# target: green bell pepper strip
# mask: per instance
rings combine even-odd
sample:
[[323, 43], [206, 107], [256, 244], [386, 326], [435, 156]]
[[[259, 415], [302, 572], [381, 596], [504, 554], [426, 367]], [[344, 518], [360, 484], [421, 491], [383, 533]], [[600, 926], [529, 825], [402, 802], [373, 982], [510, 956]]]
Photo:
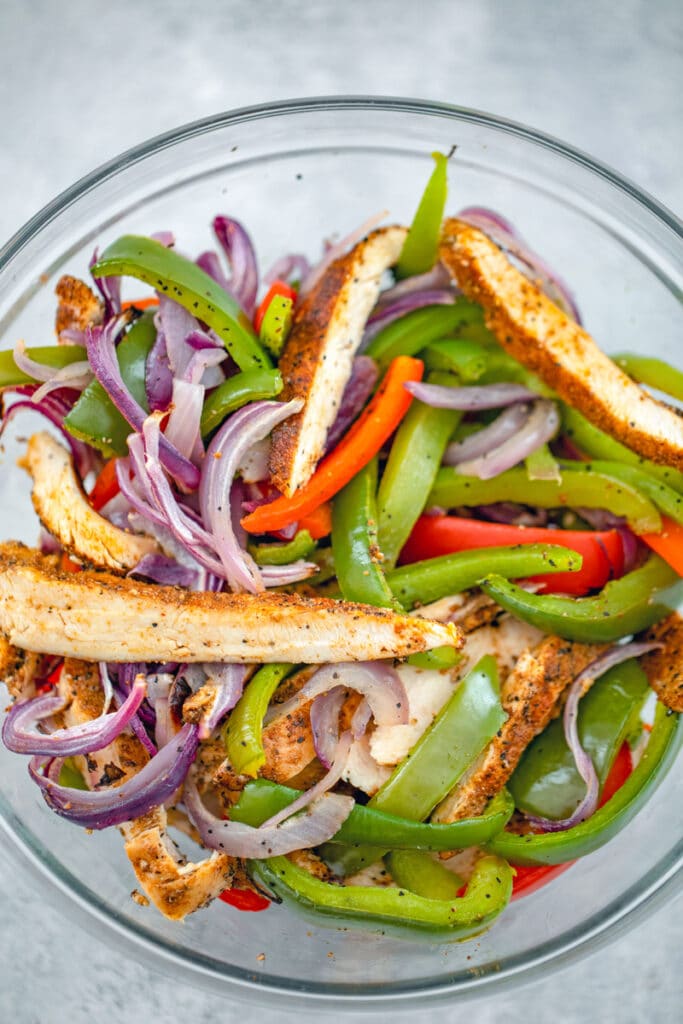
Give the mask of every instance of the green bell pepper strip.
[[[536, 544], [515, 545], [462, 551], [421, 561], [395, 569], [387, 577], [389, 585], [399, 601], [409, 610], [417, 604], [428, 604], [443, 597], [471, 589], [492, 572], [504, 578], [521, 578], [540, 574], [581, 570], [582, 556], [576, 552], [558, 545]], [[561, 540], [561, 530], [557, 538]]]
[[562, 411], [563, 431], [577, 446], [580, 450], [592, 458], [631, 465], [644, 471], [680, 493], [683, 493], [683, 473], [671, 467], [662, 466], [641, 457], [607, 434], [600, 430], [573, 408], [563, 404]]
[[75, 789], [87, 791], [89, 788], [81, 772], [77, 767], [73, 758], [69, 757], [64, 760], [60, 769], [58, 781], [59, 785]]
[[229, 378], [212, 391], [204, 403], [201, 418], [201, 432], [203, 438], [207, 438], [223, 421], [228, 415], [252, 401], [275, 398], [282, 391], [283, 381], [280, 372], [275, 369], [256, 369], [243, 372]]
[[344, 599], [368, 604], [379, 607], [388, 607], [401, 610], [386, 581], [382, 565], [383, 560], [377, 540], [377, 514], [375, 500], [377, 473], [377, 458], [375, 457], [338, 493], [333, 502], [332, 525], [332, 548], [338, 583]]
[[595, 460], [590, 462], [582, 463], [561, 463], [562, 472], [568, 465], [580, 467], [577, 471], [600, 473], [621, 481], [625, 484], [637, 490], [648, 499], [663, 513], [679, 524], [683, 524], [683, 495], [653, 476], [643, 469], [617, 462]]
[[275, 358], [279, 357], [286, 341], [292, 324], [294, 303], [292, 299], [286, 296], [275, 294], [271, 300], [263, 317], [259, 333], [260, 340]]
[[193, 262], [155, 240], [144, 236], [124, 235], [107, 247], [91, 270], [93, 277], [131, 276], [144, 282], [178, 303], [216, 332], [241, 370], [268, 368], [271, 362], [255, 337], [250, 321], [235, 299]]
[[[594, 597], [574, 598], [551, 595], [533, 594], [499, 576], [491, 575], [480, 582], [481, 589], [502, 607], [517, 617], [548, 633], [567, 639], [587, 643], [611, 643], [623, 637], [642, 631], [665, 617], [680, 599], [680, 594], [673, 593], [669, 595], [663, 593], [678, 583], [677, 590], [681, 590], [681, 577], [658, 556], [653, 554], [644, 565], [616, 580], [611, 581]], [[662, 597], [662, 603], [655, 603], [658, 597]]]
[[[61, 369], [75, 362], [87, 361], [87, 353], [85, 348], [79, 345], [65, 344], [27, 348], [25, 354], [33, 360], [55, 370]], [[39, 382], [16, 366], [12, 350], [0, 351], [0, 389]]]
[[488, 363], [488, 349], [479, 343], [465, 339], [458, 338], [437, 340], [425, 348], [422, 355], [427, 372], [440, 371], [454, 373], [460, 384], [468, 384], [477, 381], [486, 370]]
[[[344, 846], [356, 846], [371, 843], [381, 844], [387, 848], [405, 850], [445, 851], [479, 845], [502, 830], [509, 820], [514, 809], [514, 802], [505, 790], [494, 798], [481, 816], [448, 824], [423, 823], [358, 804], [354, 806], [349, 816], [330, 842]], [[301, 795], [298, 790], [263, 779], [256, 779], [247, 784], [230, 813], [230, 819], [257, 827], [290, 804]]]
[[402, 928], [419, 929], [455, 940], [481, 933], [508, 904], [512, 890], [512, 870], [506, 862], [496, 857], [484, 856], [477, 862], [465, 893], [461, 898], [443, 900], [427, 899], [400, 888], [337, 885], [324, 882], [298, 867], [285, 857], [249, 862], [248, 869], [254, 880], [278, 897], [288, 898], [307, 910], [337, 918], [360, 918], [382, 925], [392, 924]]
[[497, 345], [489, 347], [487, 366], [479, 381], [480, 385], [511, 381], [524, 385], [544, 397], [553, 398], [557, 397], [554, 391], [539, 378]]
[[650, 357], [629, 353], [622, 353], [611, 357], [615, 363], [631, 377], [640, 383], [658, 390], [683, 402], [683, 372], [665, 361], [654, 357]]
[[683, 731], [679, 716], [658, 702], [653, 728], [646, 748], [639, 762], [629, 777], [608, 802], [585, 821], [565, 831], [552, 833], [522, 835], [502, 832], [484, 845], [488, 851], [522, 866], [562, 864], [592, 853], [611, 839], [628, 824], [650, 797], [674, 761], [683, 741]]
[[[395, 435], [377, 494], [378, 531], [379, 545], [384, 557], [383, 565], [387, 568], [393, 567], [401, 550], [426, 504], [448, 443], [462, 416], [461, 411], [435, 408], [420, 402], [413, 402]], [[457, 379], [449, 374], [435, 373], [428, 376], [429, 383], [457, 386]]]
[[282, 663], [266, 664], [258, 670], [248, 683], [240, 699], [230, 714], [222, 730], [222, 736], [230, 764], [237, 773], [255, 777], [265, 762], [265, 755], [262, 739], [263, 721], [270, 701], [276, 689], [286, 676], [293, 670], [294, 666]]
[[561, 485], [562, 477], [559, 464], [553, 455], [547, 443], [543, 444], [532, 453], [524, 459], [528, 477], [530, 481], [543, 480], [551, 480]]
[[385, 371], [393, 359], [400, 355], [413, 356], [426, 346], [437, 340], [455, 333], [461, 328], [471, 323], [483, 322], [483, 315], [481, 307], [459, 296], [452, 305], [429, 306], [413, 311], [390, 324], [377, 334], [364, 353], [377, 361], [381, 372]]
[[[99, 382], [94, 379], [84, 390], [72, 409], [65, 418], [64, 425], [73, 436], [92, 445], [107, 457], [127, 455], [127, 438], [133, 429], [115, 406]], [[123, 380], [133, 397], [144, 410], [149, 411], [145, 383], [147, 357], [155, 342], [154, 313], [144, 313], [133, 325], [117, 347], [116, 353]]]
[[385, 857], [385, 863], [395, 883], [400, 887], [425, 898], [439, 900], [454, 900], [465, 883], [462, 878], [431, 857], [428, 853], [412, 850], [393, 851]]
[[563, 469], [561, 484], [554, 480], [542, 480], [530, 481], [525, 468], [510, 469], [489, 480], [481, 480], [476, 477], [463, 475], [455, 467], [443, 467], [438, 474], [427, 504], [452, 508], [460, 506], [470, 507], [504, 501], [508, 501], [547, 508], [558, 508], [563, 506], [607, 509], [615, 514], [626, 517], [630, 527], [637, 533], [657, 532], [661, 530], [661, 518], [655, 506], [634, 487], [604, 472], [587, 472], [580, 469]]
[[[650, 690], [647, 678], [636, 660], [632, 659], [611, 669], [599, 678], [579, 703], [578, 734], [582, 746], [592, 759], [601, 788], [622, 745], [640, 721], [639, 714]], [[566, 742], [562, 721], [558, 717], [528, 746], [508, 783], [508, 787], [518, 809], [534, 815], [558, 820], [569, 817], [586, 794], [586, 785], [577, 770], [574, 757]]]
[[[366, 806], [418, 821], [424, 820], [434, 808], [451, 790], [502, 725], [507, 717], [501, 706], [497, 664], [492, 655], [485, 655], [470, 671], [441, 710], [430, 726]], [[348, 850], [335, 858], [345, 875], [354, 874], [362, 867], [378, 859], [388, 851], [369, 846]]]
[[453, 667], [462, 660], [462, 654], [451, 647], [438, 647], [428, 651], [414, 653], [406, 659], [407, 663], [416, 667], [431, 669], [442, 671]]
[[291, 541], [284, 543], [266, 543], [259, 545], [249, 545], [249, 551], [258, 565], [286, 565], [297, 560], [308, 558], [315, 550], [317, 545], [307, 530], [300, 530]]
[[432, 155], [435, 162], [435, 166], [420, 201], [404, 243], [395, 270], [398, 279], [425, 273], [433, 268], [437, 260], [438, 247], [448, 190], [447, 169], [448, 157], [435, 151]]

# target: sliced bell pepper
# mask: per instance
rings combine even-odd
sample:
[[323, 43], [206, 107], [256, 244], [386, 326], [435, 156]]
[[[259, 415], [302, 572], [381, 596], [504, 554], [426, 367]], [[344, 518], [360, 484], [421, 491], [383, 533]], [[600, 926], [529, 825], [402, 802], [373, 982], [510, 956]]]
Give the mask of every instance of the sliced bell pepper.
[[[61, 369], [73, 363], [87, 360], [87, 353], [84, 347], [78, 345], [67, 344], [27, 348], [25, 354], [33, 360], [55, 370]], [[16, 365], [12, 350], [5, 350], [0, 353], [0, 389], [34, 383], [39, 383], [34, 378], [20, 370]]]
[[[589, 462], [580, 463], [575, 471], [601, 474], [613, 479], [618, 480], [637, 490], [654, 504], [660, 511], [679, 524], [683, 526], [683, 496], [671, 487], [641, 468], [613, 461], [594, 460]], [[576, 467], [576, 463], [562, 462], [562, 472], [569, 466]]]
[[588, 643], [611, 643], [623, 637], [642, 631], [665, 617], [680, 599], [681, 594], [670, 589], [682, 580], [657, 554], [652, 554], [643, 566], [606, 585], [600, 593], [592, 597], [578, 598], [533, 594], [499, 576], [491, 575], [480, 582], [481, 589], [502, 607], [517, 617], [536, 626], [545, 632], [571, 640]]
[[[626, 737], [632, 732], [645, 699], [650, 691], [647, 678], [636, 660], [630, 660], [610, 670], [597, 680], [579, 704], [578, 733], [581, 745], [591, 758], [602, 789]], [[586, 786], [578, 772], [572, 752], [567, 744], [561, 719], [557, 718], [528, 746], [508, 783], [508, 787], [518, 809], [526, 813], [557, 820], [569, 817], [586, 794]]]
[[658, 703], [654, 723], [647, 746], [631, 775], [609, 800], [589, 818], [574, 827], [561, 832], [520, 835], [503, 831], [486, 843], [486, 849], [516, 865], [561, 864], [592, 853], [611, 839], [627, 825], [647, 801], [662, 779], [677, 756], [683, 737], [680, 716]]
[[543, 592], [555, 592], [583, 596], [591, 590], [601, 588], [610, 580], [621, 576], [624, 568], [624, 548], [618, 531], [576, 531], [518, 526], [488, 522], [455, 516], [423, 516], [418, 521], [401, 553], [400, 564], [404, 565], [461, 551], [502, 546], [549, 544], [571, 549], [581, 554], [583, 560], [580, 570], [567, 573], [553, 572], [552, 576], [530, 577], [542, 585]]
[[531, 866], [511, 865], [514, 874], [511, 901], [533, 893], [569, 869], [575, 862], [571, 861], [556, 865], [537, 865]]
[[324, 882], [294, 864], [284, 856], [249, 862], [249, 870], [255, 880], [274, 894], [290, 899], [303, 908], [338, 918], [362, 918], [384, 926], [391, 924], [404, 928], [419, 929], [457, 940], [481, 933], [508, 904], [512, 888], [512, 871], [506, 861], [486, 855], [478, 861], [463, 896], [447, 900], [427, 899], [404, 889], [360, 886], [341, 886]]
[[203, 438], [207, 438], [223, 421], [228, 415], [252, 401], [275, 398], [282, 391], [283, 383], [280, 372], [276, 369], [257, 369], [245, 371], [227, 379], [212, 391], [204, 403], [201, 418], [201, 432]]
[[[423, 823], [358, 804], [354, 806], [349, 816], [329, 844], [351, 847], [368, 844], [379, 844], [393, 850], [444, 851], [478, 845], [502, 830], [512, 815], [514, 804], [509, 794], [504, 789], [491, 802], [484, 813], [479, 818], [465, 819], [448, 824]], [[231, 819], [257, 827], [290, 804], [301, 795], [300, 791], [263, 779], [256, 779], [247, 784], [230, 813]]]
[[560, 573], [564, 576], [581, 569], [581, 556], [571, 549], [543, 543], [463, 551], [403, 566], [389, 573], [387, 579], [391, 590], [404, 607], [411, 608], [417, 604], [428, 604], [443, 597], [462, 592], [476, 586], [489, 575], [494, 567], [497, 574], [502, 577], [520, 578], [541, 573]]
[[91, 491], [88, 496], [88, 500], [92, 508], [97, 511], [104, 507], [109, 501], [119, 493], [119, 486], [116, 466], [117, 460], [113, 458], [107, 461], [100, 472]]
[[267, 308], [259, 329], [259, 338], [261, 342], [274, 357], [278, 358], [282, 352], [292, 325], [294, 306], [294, 299], [281, 295], [275, 295], [271, 300]]
[[640, 383], [658, 390], [683, 402], [683, 372], [665, 361], [657, 358], [628, 353], [621, 353], [611, 357], [613, 361], [632, 378]]
[[121, 305], [122, 310], [133, 309], [143, 311], [153, 307], [157, 307], [159, 301], [156, 295], [146, 297], [123, 301]]
[[402, 610], [387, 584], [383, 568], [383, 557], [377, 542], [377, 515], [375, 497], [377, 477], [377, 459], [373, 458], [335, 497], [333, 508], [332, 546], [338, 583], [345, 600]]
[[459, 338], [437, 340], [429, 345], [422, 354], [426, 368], [429, 372], [438, 371], [448, 372], [454, 374], [461, 384], [469, 384], [478, 380], [486, 370], [489, 357], [487, 348], [480, 343], [464, 339]]
[[328, 536], [331, 532], [332, 528], [332, 506], [330, 502], [325, 502], [312, 511], [300, 517], [298, 524], [300, 529], [306, 529], [314, 540], [318, 540]]
[[[434, 408], [416, 401], [409, 410], [395, 435], [377, 494], [377, 506], [379, 546], [384, 558], [384, 565], [389, 568], [394, 566], [400, 551], [424, 508], [433, 485], [447, 445], [462, 416], [460, 411]], [[437, 373], [429, 375], [429, 383], [457, 386], [457, 379], [448, 374]]]
[[425, 898], [439, 900], [448, 900], [456, 898], [464, 887], [464, 881], [461, 877], [425, 852], [412, 850], [392, 851], [385, 858], [385, 863], [395, 883], [400, 887]]
[[437, 340], [453, 334], [471, 324], [483, 324], [483, 312], [480, 306], [459, 296], [452, 305], [442, 305], [425, 307], [411, 312], [388, 325], [373, 338], [366, 350], [366, 354], [376, 360], [381, 369], [385, 369], [397, 356], [414, 356], [426, 346]]
[[396, 275], [399, 279], [428, 272], [436, 264], [438, 253], [438, 247], [448, 188], [447, 171], [448, 157], [435, 151], [432, 155], [435, 162], [435, 166], [422, 196], [404, 243], [396, 268]]
[[143, 281], [182, 306], [216, 332], [241, 370], [268, 368], [271, 362], [255, 337], [250, 321], [235, 299], [197, 265], [177, 252], [148, 237], [127, 235], [121, 237], [107, 247], [91, 270], [94, 277], [118, 276], [131, 276]]
[[[99, 381], [93, 380], [85, 389], [65, 418], [64, 425], [73, 436], [92, 445], [108, 457], [128, 454], [127, 438], [131, 432], [131, 427], [112, 402]], [[145, 313], [133, 325], [117, 347], [117, 358], [124, 382], [139, 405], [147, 412], [148, 406], [145, 384], [147, 358], [156, 338], [153, 314]]]
[[265, 753], [262, 740], [263, 722], [270, 700], [282, 680], [294, 669], [292, 665], [281, 663], [273, 663], [262, 666], [248, 682], [240, 699], [230, 714], [222, 730], [222, 736], [230, 764], [238, 774], [243, 774], [255, 777], [265, 761]]
[[393, 361], [379, 389], [356, 422], [335, 448], [320, 463], [310, 480], [290, 498], [284, 496], [256, 509], [242, 520], [242, 526], [250, 533], [260, 533], [281, 529], [309, 514], [340, 491], [378, 452], [402, 420], [410, 405], [411, 397], [403, 385], [408, 381], [418, 381], [422, 378], [423, 365], [421, 361], [406, 357], [399, 357]]
[[671, 467], [662, 466], [640, 456], [592, 424], [576, 410], [564, 404], [562, 410], [563, 431], [579, 450], [591, 458], [628, 464], [645, 471], [678, 492], [683, 494], [683, 473]]
[[260, 333], [262, 324], [265, 316], [274, 298], [279, 297], [288, 299], [293, 305], [296, 301], [297, 297], [297, 290], [284, 281], [278, 279], [271, 284], [266, 294], [259, 305], [254, 316], [254, 327], [257, 333]]
[[462, 474], [456, 468], [444, 467], [439, 471], [428, 504], [447, 508], [470, 507], [505, 501], [546, 508], [582, 507], [606, 509], [626, 519], [635, 533], [658, 532], [661, 527], [661, 518], [655, 506], [636, 488], [605, 472], [587, 471], [578, 468], [583, 464], [577, 463], [575, 468], [563, 468], [561, 484], [553, 480], [530, 481], [524, 468], [510, 469], [488, 480]]
[[316, 547], [316, 543], [307, 530], [299, 530], [291, 541], [279, 544], [272, 544], [250, 545], [249, 550], [258, 565], [286, 565], [297, 560], [306, 558], [313, 553]]
[[641, 539], [673, 568], [683, 578], [683, 527], [664, 516], [662, 533], [645, 534], [641, 535]]
[[219, 895], [219, 899], [241, 911], [250, 912], [258, 912], [267, 909], [270, 905], [270, 900], [260, 894], [248, 889], [242, 889], [235, 888], [226, 890]]
[[[457, 688], [430, 726], [380, 789], [369, 801], [368, 806], [389, 813], [419, 821], [424, 820], [453, 787], [505, 721], [506, 715], [501, 706], [497, 664], [492, 655], [485, 655], [471, 670]], [[355, 874], [362, 867], [380, 858], [388, 850], [362, 846], [336, 857], [335, 861], [345, 875]]]

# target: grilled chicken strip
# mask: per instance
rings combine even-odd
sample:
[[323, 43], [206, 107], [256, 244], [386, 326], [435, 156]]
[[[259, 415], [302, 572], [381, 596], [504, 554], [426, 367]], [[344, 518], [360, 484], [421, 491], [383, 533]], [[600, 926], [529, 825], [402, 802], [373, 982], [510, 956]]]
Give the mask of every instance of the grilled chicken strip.
[[662, 648], [645, 655], [640, 662], [648, 678], [650, 685], [662, 703], [676, 712], [683, 713], [683, 618], [675, 612], [648, 630], [644, 639], [661, 643]]
[[554, 716], [564, 693], [578, 674], [600, 655], [604, 647], [574, 643], [549, 635], [532, 649], [523, 653], [501, 687], [501, 700], [508, 719], [463, 779], [435, 810], [431, 820], [438, 822], [449, 822], [481, 814], [489, 800], [504, 786], [529, 743], [544, 729]]
[[33, 652], [20, 649], [11, 644], [4, 635], [0, 634], [0, 682], [5, 684], [11, 696], [15, 699], [25, 700], [35, 696], [35, 680], [41, 671], [45, 656]]
[[279, 363], [284, 382], [282, 401], [303, 398], [306, 404], [300, 413], [290, 417], [274, 430], [270, 459], [271, 481], [289, 497], [309, 480], [324, 451], [328, 431], [336, 417], [345, 386], [350, 376], [353, 358], [361, 342], [366, 322], [378, 296], [382, 274], [398, 260], [407, 230], [398, 226], [378, 229], [332, 264], [295, 313], [293, 325]]
[[153, 539], [132, 534], [116, 527], [90, 506], [74, 468], [73, 461], [67, 449], [46, 432], [39, 432], [29, 439], [26, 454], [19, 464], [33, 477], [32, 500], [36, 511], [44, 527], [59, 540], [62, 548], [89, 564], [123, 573], [134, 568], [144, 555], [160, 551]]
[[167, 833], [167, 811], [162, 807], [157, 807], [137, 820], [123, 825], [121, 829], [125, 840], [125, 849], [139, 882], [145, 893], [165, 916], [172, 920], [179, 920], [206, 905], [226, 889], [232, 887], [237, 870], [242, 877], [236, 860], [222, 853], [214, 852], [199, 863], [186, 862]]
[[257, 594], [193, 593], [176, 588], [142, 583], [103, 572], [63, 573], [41, 554], [13, 542], [0, 545], [0, 630], [14, 646], [34, 651], [81, 658], [91, 661], [198, 661], [319, 663], [394, 658], [444, 645], [460, 647], [463, 639], [457, 626], [412, 618], [364, 605], [272, 593]]
[[683, 470], [683, 418], [677, 410], [655, 399], [620, 370], [597, 346], [589, 334], [561, 310], [511, 264], [506, 255], [482, 232], [457, 219], [448, 219], [444, 222], [440, 252], [440, 259], [469, 298], [484, 305], [487, 324], [503, 347], [523, 364], [536, 373], [566, 401], [585, 415], [590, 421], [646, 458]]
[[55, 328], [58, 335], [67, 330], [75, 330], [84, 331], [87, 327], [96, 325], [102, 322], [104, 311], [104, 305], [85, 282], [69, 275], [64, 275], [58, 280], [55, 291], [59, 301], [57, 310]]

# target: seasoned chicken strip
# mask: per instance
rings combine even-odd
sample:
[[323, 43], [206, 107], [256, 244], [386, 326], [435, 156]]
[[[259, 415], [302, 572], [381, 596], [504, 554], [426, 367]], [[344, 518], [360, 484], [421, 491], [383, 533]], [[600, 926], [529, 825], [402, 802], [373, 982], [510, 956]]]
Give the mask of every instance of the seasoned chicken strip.
[[47, 432], [33, 434], [28, 443], [26, 454], [19, 462], [33, 478], [32, 500], [36, 511], [44, 527], [59, 540], [62, 547], [85, 562], [95, 566], [125, 572], [135, 567], [144, 555], [160, 551], [156, 541], [150, 538], [134, 535], [116, 527], [90, 506], [74, 468], [70, 453]]
[[4, 683], [13, 698], [25, 700], [35, 695], [35, 680], [41, 671], [45, 656], [33, 652], [20, 649], [9, 643], [6, 637], [0, 633], [0, 683]]
[[272, 593], [258, 594], [200, 593], [143, 583], [89, 570], [71, 575], [53, 567], [50, 560], [22, 545], [11, 542], [0, 546], [0, 630], [13, 645], [34, 651], [76, 657], [91, 661], [201, 661], [321, 663], [398, 657], [444, 645], [460, 647], [463, 639], [457, 626], [412, 618], [364, 605]]
[[676, 712], [683, 713], [683, 618], [675, 612], [647, 631], [643, 639], [660, 643], [664, 646], [642, 657], [640, 663], [648, 678], [650, 685], [662, 703]]
[[162, 807], [157, 807], [140, 818], [121, 827], [125, 842], [125, 849], [141, 887], [157, 908], [170, 920], [179, 920], [206, 905], [226, 889], [232, 887], [237, 870], [241, 880], [243, 875], [236, 860], [222, 853], [214, 852], [199, 863], [186, 862], [167, 833], [167, 811]]
[[562, 311], [510, 263], [506, 255], [482, 232], [457, 219], [448, 219], [444, 222], [440, 252], [440, 259], [469, 298], [484, 305], [487, 324], [505, 349], [523, 364], [536, 373], [566, 401], [585, 415], [590, 421], [646, 458], [683, 470], [683, 418], [679, 411], [655, 399], [620, 370], [598, 347], [588, 333]]
[[398, 260], [407, 230], [398, 226], [378, 229], [333, 263], [295, 312], [294, 322], [278, 365], [284, 379], [283, 402], [297, 397], [306, 400], [303, 410], [278, 426], [274, 431], [270, 459], [271, 480], [285, 495], [290, 496], [308, 481], [324, 451], [327, 434], [336, 417], [345, 386], [350, 376], [353, 358], [361, 342], [366, 322], [378, 296], [382, 274]]
[[65, 274], [58, 280], [55, 291], [59, 301], [57, 310], [55, 328], [58, 335], [67, 329], [84, 331], [87, 327], [102, 323], [104, 311], [104, 304], [86, 283], [79, 279]]
[[449, 822], [481, 814], [489, 800], [504, 786], [531, 740], [542, 731], [554, 716], [563, 694], [577, 675], [604, 651], [604, 647], [574, 643], [550, 635], [521, 656], [501, 687], [501, 700], [508, 719], [467, 774], [435, 810], [432, 821]]

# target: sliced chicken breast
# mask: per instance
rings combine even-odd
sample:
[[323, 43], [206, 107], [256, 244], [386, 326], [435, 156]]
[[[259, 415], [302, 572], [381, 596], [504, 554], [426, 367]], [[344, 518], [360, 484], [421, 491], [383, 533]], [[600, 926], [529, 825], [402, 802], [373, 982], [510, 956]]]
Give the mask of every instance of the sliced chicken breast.
[[646, 458], [683, 470], [683, 417], [679, 411], [655, 399], [620, 370], [597, 346], [591, 336], [541, 292], [539, 288], [514, 267], [503, 252], [484, 233], [457, 219], [447, 219], [444, 223], [439, 257], [468, 298], [483, 304], [487, 324], [505, 349], [523, 364], [536, 373], [566, 401], [581, 412], [592, 422]]
[[59, 337], [64, 330], [74, 330], [83, 331], [89, 326], [100, 324], [103, 318], [104, 310], [104, 304], [86, 283], [79, 279], [65, 274], [58, 280], [55, 290], [58, 300], [55, 328]]
[[9, 643], [6, 637], [0, 633], [0, 683], [4, 683], [13, 698], [24, 700], [35, 696], [35, 679], [40, 673], [45, 660], [43, 655], [21, 649]]
[[463, 638], [457, 626], [413, 618], [364, 605], [272, 593], [258, 594], [199, 593], [123, 579], [104, 572], [63, 573], [41, 554], [16, 543], [0, 544], [0, 630], [14, 646], [34, 651], [81, 658], [90, 661], [225, 661], [245, 663], [280, 661], [311, 664], [399, 657], [444, 645], [461, 647]]
[[641, 664], [648, 678], [650, 685], [662, 703], [676, 712], [683, 713], [683, 618], [675, 612], [654, 626], [646, 633], [645, 638], [662, 644], [662, 648], [645, 655], [641, 660]]
[[398, 261], [407, 230], [401, 226], [378, 229], [333, 263], [298, 308], [279, 366], [284, 381], [283, 402], [299, 397], [306, 402], [300, 413], [290, 417], [274, 430], [270, 459], [271, 481], [289, 497], [309, 480], [323, 454], [328, 431], [336, 417], [345, 386], [350, 376], [353, 358], [361, 342], [365, 325], [379, 293], [382, 274]]
[[542, 731], [555, 715], [564, 693], [578, 674], [592, 662], [606, 648], [597, 646], [574, 643], [549, 635], [530, 650], [523, 653], [501, 686], [501, 701], [508, 718], [497, 735], [455, 788], [435, 810], [432, 821], [449, 822], [481, 814], [489, 800], [503, 787], [514, 770], [524, 750], [535, 736]]
[[134, 568], [144, 555], [160, 551], [153, 539], [132, 534], [118, 528], [96, 512], [89, 504], [67, 449], [45, 431], [32, 436], [28, 443], [26, 454], [19, 464], [33, 477], [32, 498], [35, 510], [47, 531], [57, 538], [66, 551], [93, 566], [124, 572]]

